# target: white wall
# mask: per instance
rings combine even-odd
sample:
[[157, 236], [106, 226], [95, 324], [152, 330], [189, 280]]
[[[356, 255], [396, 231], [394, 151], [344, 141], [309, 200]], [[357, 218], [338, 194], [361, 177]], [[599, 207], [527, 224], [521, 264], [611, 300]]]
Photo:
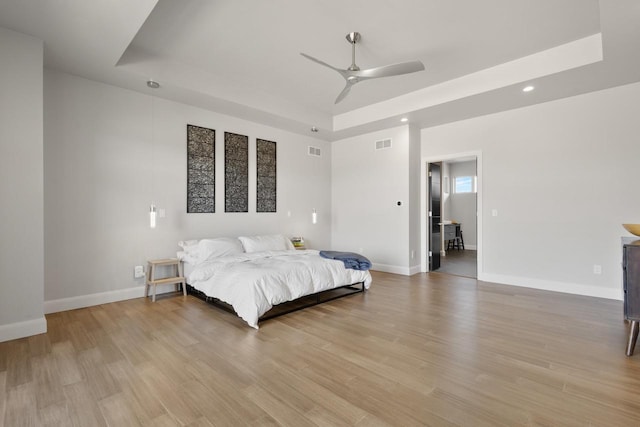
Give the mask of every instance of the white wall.
[[[367, 134], [334, 142], [332, 146], [332, 198], [333, 214], [332, 245], [334, 249], [339, 250], [360, 252], [372, 261], [375, 269], [405, 274], [411, 274], [410, 250], [418, 251], [418, 247], [411, 247], [410, 230], [410, 211], [412, 207], [419, 210], [419, 199], [411, 200], [410, 184], [410, 130], [408, 125], [394, 128]], [[379, 150], [375, 150], [375, 141], [392, 138], [392, 148]], [[414, 190], [414, 197], [420, 193]], [[417, 237], [414, 245], [419, 245]], [[399, 200], [402, 206], [396, 205]]]
[[420, 182], [421, 173], [420, 140], [420, 129], [414, 126], [409, 126], [409, 157], [408, 161], [409, 167], [409, 199], [405, 202], [408, 204], [409, 216], [409, 242], [408, 253], [410, 270], [409, 274], [420, 273], [420, 262], [422, 254], [421, 250], [420, 203], [421, 203], [420, 196], [421, 187]]
[[[449, 195], [448, 206], [449, 210], [447, 220], [454, 220], [462, 224], [461, 227], [466, 249], [475, 249], [477, 244], [476, 235], [477, 228], [476, 227], [476, 193], [456, 193], [452, 191]], [[470, 161], [450, 163], [450, 189], [454, 188], [455, 177], [460, 176], [476, 176], [476, 161]]]
[[[442, 162], [441, 171], [442, 180], [441, 215], [441, 220], [451, 220], [452, 217], [451, 212], [451, 199], [452, 179], [450, 169], [451, 163], [444, 161], [446, 162]], [[445, 234], [442, 231], [441, 234]]]
[[31, 37], [0, 28], [0, 200], [0, 237], [0, 341], [46, 332], [46, 321], [43, 315], [44, 259], [43, 240], [43, 109], [43, 42]]
[[[323, 141], [298, 135], [155, 97], [154, 106], [154, 136], [152, 141], [152, 98], [148, 95], [52, 71], [45, 70], [44, 162], [45, 166], [45, 311], [50, 312], [142, 295], [144, 279], [133, 279], [133, 265], [146, 265], [146, 259], [175, 256], [178, 240], [209, 237], [283, 233], [289, 236], [302, 235], [311, 248], [329, 248], [331, 224], [330, 173], [331, 145]], [[216, 129], [216, 214], [186, 214], [186, 127], [187, 123]], [[250, 143], [249, 213], [224, 213], [224, 135], [225, 131], [248, 135]], [[277, 141], [277, 213], [256, 213], [255, 138]], [[148, 227], [148, 208], [152, 201], [166, 212], [166, 218], [159, 218], [157, 229]], [[322, 148], [323, 157], [307, 156], [309, 144]], [[311, 225], [312, 208], [318, 210], [319, 224]]]
[[[637, 169], [640, 156], [640, 121], [636, 118], [640, 107], [640, 84], [632, 84], [598, 92], [426, 129], [422, 129], [422, 157], [429, 158], [470, 151], [480, 151], [482, 155], [483, 259], [478, 279], [611, 298], [621, 298], [620, 237], [627, 234], [619, 224], [626, 222], [640, 222], [640, 200], [637, 189]], [[594, 263], [602, 266], [602, 275], [593, 274]], [[495, 208], [499, 216], [490, 215]]]

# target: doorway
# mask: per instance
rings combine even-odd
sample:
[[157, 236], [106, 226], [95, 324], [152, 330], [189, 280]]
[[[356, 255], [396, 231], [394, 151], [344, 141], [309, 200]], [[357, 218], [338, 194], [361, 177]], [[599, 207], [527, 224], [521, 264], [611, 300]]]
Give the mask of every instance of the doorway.
[[[481, 153], [465, 153], [434, 159], [424, 159], [423, 180], [425, 191], [423, 191], [423, 245], [425, 256], [422, 265], [424, 271], [436, 271], [448, 274], [477, 278], [481, 276], [481, 236], [481, 187], [482, 180]], [[439, 248], [439, 253], [434, 256]]]

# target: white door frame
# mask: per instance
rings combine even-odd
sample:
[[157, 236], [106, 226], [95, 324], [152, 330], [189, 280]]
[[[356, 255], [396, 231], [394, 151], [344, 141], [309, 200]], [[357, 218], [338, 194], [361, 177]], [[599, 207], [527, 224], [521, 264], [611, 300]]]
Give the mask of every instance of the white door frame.
[[475, 157], [477, 164], [477, 192], [476, 197], [477, 219], [477, 278], [480, 279], [483, 274], [482, 266], [483, 242], [482, 224], [483, 224], [482, 192], [483, 184], [482, 151], [472, 151], [436, 156], [428, 156], [422, 157], [420, 176], [421, 174], [420, 185], [420, 237], [422, 258], [420, 261], [421, 272], [428, 272], [428, 240], [430, 236], [430, 231], [427, 226], [428, 216], [428, 212], [427, 208], [428, 204], [429, 190], [427, 183], [427, 172], [429, 163], [441, 162], [466, 157]]

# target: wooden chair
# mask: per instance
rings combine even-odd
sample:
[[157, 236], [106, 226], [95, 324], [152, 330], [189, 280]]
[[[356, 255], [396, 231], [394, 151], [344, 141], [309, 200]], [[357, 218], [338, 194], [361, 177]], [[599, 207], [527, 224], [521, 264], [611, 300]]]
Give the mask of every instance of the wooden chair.
[[461, 228], [458, 223], [455, 230], [455, 235], [454, 239], [448, 240], [447, 245], [447, 250], [451, 249], [455, 249], [460, 250], [460, 248], [465, 251], [463, 235]]

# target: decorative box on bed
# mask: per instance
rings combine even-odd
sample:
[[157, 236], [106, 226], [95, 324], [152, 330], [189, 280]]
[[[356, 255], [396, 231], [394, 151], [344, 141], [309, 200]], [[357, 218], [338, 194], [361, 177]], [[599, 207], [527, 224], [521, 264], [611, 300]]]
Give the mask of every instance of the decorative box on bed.
[[[183, 263], [187, 285], [206, 299], [224, 303], [232, 307], [233, 311], [251, 326], [257, 329], [259, 321], [333, 299], [368, 289], [371, 283], [371, 274], [367, 271], [345, 268], [343, 261], [323, 258], [316, 250], [296, 251], [290, 240], [281, 235], [231, 238], [219, 238], [180, 242], [181, 250], [177, 256]], [[270, 310], [275, 306], [292, 301], [299, 302], [285, 311], [274, 314]], [[339, 295], [329, 295], [327, 291], [342, 289]]]

